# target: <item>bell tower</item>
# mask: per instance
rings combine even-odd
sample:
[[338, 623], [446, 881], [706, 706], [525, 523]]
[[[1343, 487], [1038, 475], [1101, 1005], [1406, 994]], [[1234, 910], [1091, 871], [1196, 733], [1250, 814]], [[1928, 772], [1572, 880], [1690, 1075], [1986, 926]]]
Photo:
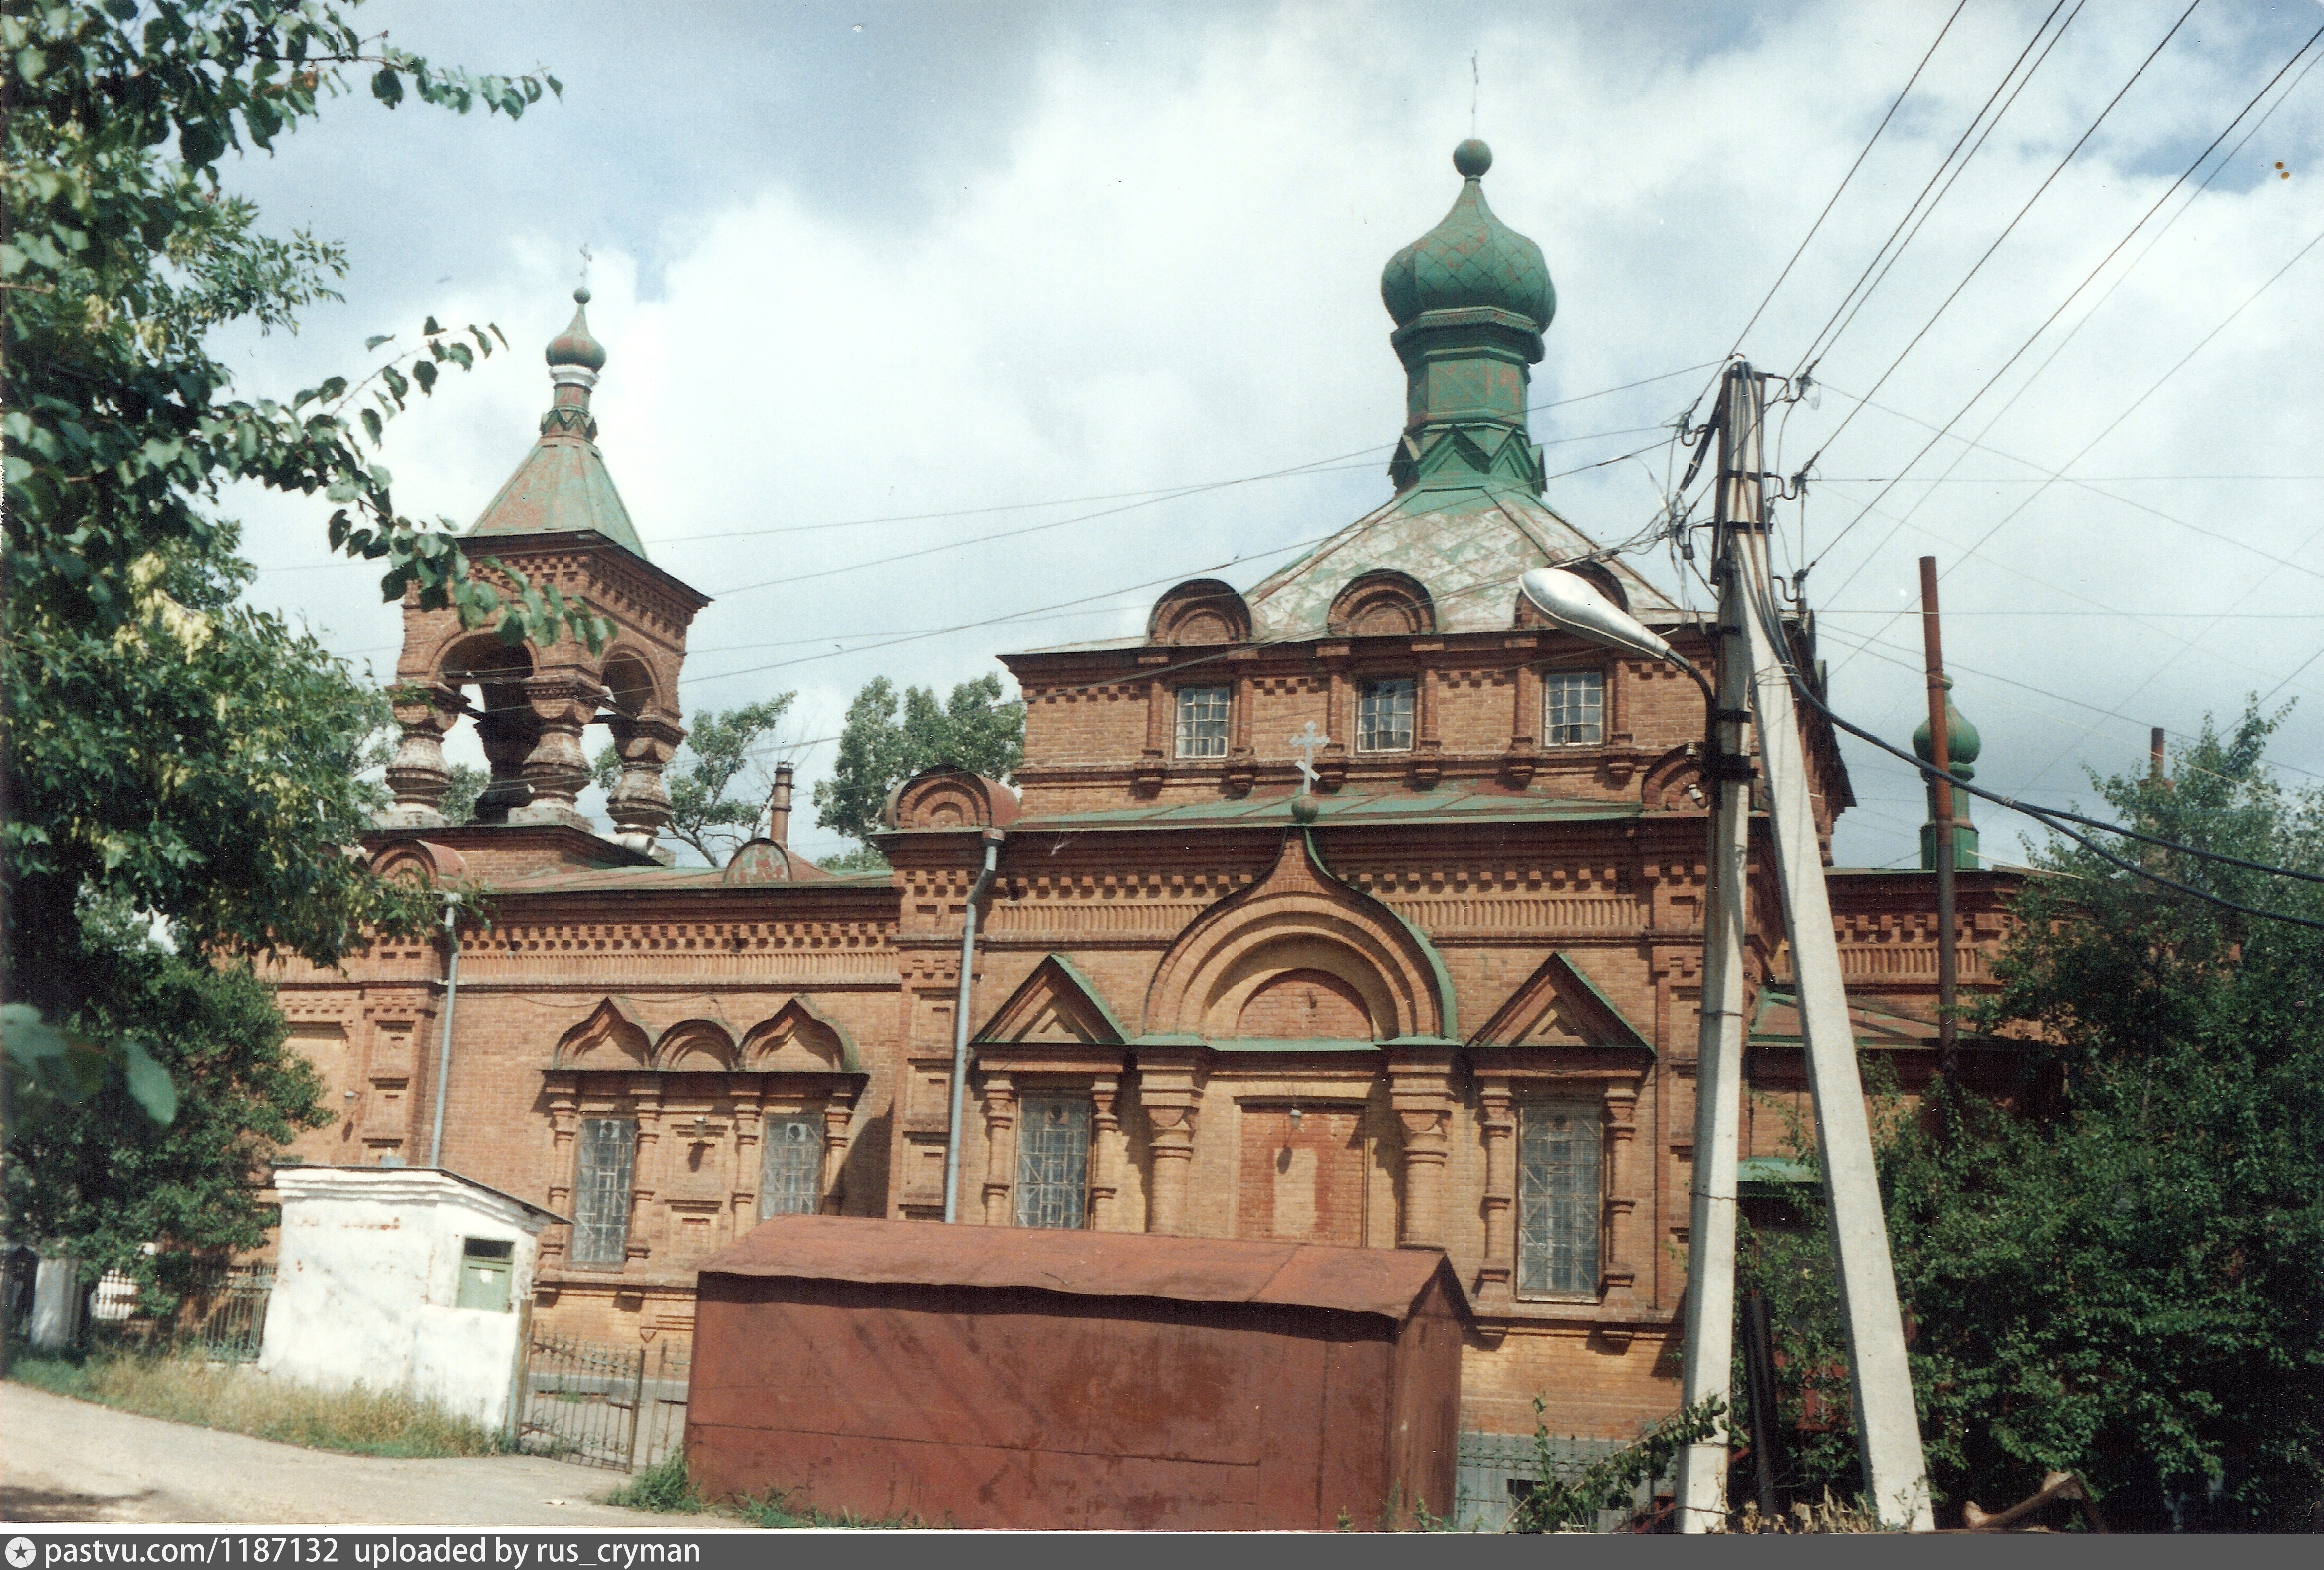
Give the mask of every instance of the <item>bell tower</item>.
[[552, 646], [504, 643], [491, 627], [466, 628], [454, 610], [425, 610], [408, 594], [394, 714], [402, 734], [386, 778], [395, 800], [380, 817], [381, 827], [437, 828], [451, 827], [438, 809], [451, 781], [442, 739], [463, 718], [474, 720], [491, 771], [473, 818], [478, 826], [556, 826], [593, 831], [576, 801], [591, 777], [584, 732], [600, 721], [608, 726], [623, 768], [608, 802], [616, 841], [632, 853], [667, 861], [655, 838], [670, 816], [663, 771], [683, 737], [677, 688], [690, 622], [709, 599], [650, 563], [599, 451], [589, 398], [608, 357], [585, 321], [588, 291], [578, 289], [573, 321], [546, 349], [554, 396], [535, 445], [462, 540], [475, 573], [497, 587], [512, 588], [512, 572], [579, 603], [613, 624], [613, 635], [598, 653], [567, 636]]

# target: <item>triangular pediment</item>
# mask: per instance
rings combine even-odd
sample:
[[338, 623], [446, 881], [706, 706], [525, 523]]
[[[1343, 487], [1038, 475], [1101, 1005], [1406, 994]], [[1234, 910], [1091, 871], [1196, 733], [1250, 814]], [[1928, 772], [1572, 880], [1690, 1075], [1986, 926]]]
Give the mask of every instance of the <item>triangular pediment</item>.
[[980, 1043], [1119, 1046], [1127, 1039], [1115, 1016], [1088, 978], [1063, 956], [1053, 954], [1046, 956], [976, 1037]]
[[1618, 1048], [1653, 1050], [1650, 1042], [1566, 955], [1554, 952], [1517, 988], [1471, 1044], [1476, 1048]]

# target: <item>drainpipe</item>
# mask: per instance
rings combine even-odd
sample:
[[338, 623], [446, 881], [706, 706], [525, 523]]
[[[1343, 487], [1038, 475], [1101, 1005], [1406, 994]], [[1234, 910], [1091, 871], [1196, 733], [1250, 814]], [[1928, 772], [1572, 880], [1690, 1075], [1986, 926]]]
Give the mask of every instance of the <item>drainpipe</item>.
[[965, 902], [950, 1087], [944, 1195], [944, 1222], [956, 1222], [962, 1132], [978, 901], [983, 897], [995, 873], [998, 850], [1005, 836], [1002, 831], [988, 828], [983, 835], [983, 864]]
[[453, 1033], [460, 947], [456, 926], [461, 897], [457, 891], [447, 891], [442, 895], [445, 903], [443, 921], [448, 949], [447, 986], [437, 1072], [429, 1162], [430, 1168], [439, 1168]]

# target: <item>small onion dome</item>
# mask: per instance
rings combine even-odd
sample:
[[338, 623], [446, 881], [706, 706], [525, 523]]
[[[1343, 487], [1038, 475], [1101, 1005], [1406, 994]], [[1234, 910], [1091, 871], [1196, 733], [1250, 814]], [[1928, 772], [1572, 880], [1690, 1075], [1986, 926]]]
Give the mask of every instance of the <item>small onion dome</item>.
[[[1957, 771], [1973, 763], [1981, 752], [1981, 738], [1976, 728], [1953, 706], [1950, 693], [1954, 682], [1950, 677], [1939, 678], [1947, 690], [1945, 702], [1949, 766]], [[1923, 762], [1932, 761], [1931, 729], [1925, 717], [1913, 734], [1912, 743], [1914, 755]]]
[[1454, 164], [1466, 184], [1445, 217], [1430, 232], [1395, 254], [1383, 272], [1381, 289], [1384, 303], [1399, 329], [1425, 312], [1456, 309], [1495, 308], [1531, 320], [1536, 331], [1546, 331], [1555, 311], [1555, 295], [1543, 253], [1535, 241], [1507, 227], [1490, 212], [1480, 182], [1491, 162], [1491, 152], [1484, 142], [1471, 137], [1455, 149]]
[[576, 314], [568, 327], [548, 345], [546, 357], [549, 366], [577, 365], [595, 373], [602, 370], [606, 361], [606, 350], [591, 334], [586, 321], [585, 309], [591, 297], [586, 288], [576, 288], [573, 297], [576, 304]]

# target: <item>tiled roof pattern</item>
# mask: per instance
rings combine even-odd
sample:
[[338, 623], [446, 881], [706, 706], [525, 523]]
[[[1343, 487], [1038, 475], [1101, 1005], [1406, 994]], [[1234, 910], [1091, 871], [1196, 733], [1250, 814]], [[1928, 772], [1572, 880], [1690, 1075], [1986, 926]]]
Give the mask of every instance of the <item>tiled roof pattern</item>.
[[1469, 179], [1443, 219], [1432, 230], [1396, 254], [1382, 273], [1382, 300], [1399, 328], [1427, 310], [1497, 308], [1530, 319], [1537, 331], [1546, 329], [1555, 311], [1555, 296], [1543, 252], [1536, 242], [1502, 224], [1491, 211], [1477, 179]]
[[[1596, 544], [1531, 493], [1510, 485], [1480, 485], [1473, 488], [1423, 487], [1399, 495], [1262, 582], [1247, 595], [1257, 640], [1311, 639], [1327, 636], [1330, 608], [1341, 591], [1360, 574], [1387, 568], [1405, 571], [1424, 584], [1433, 599], [1439, 633], [1504, 630], [1513, 625], [1518, 577], [1526, 570], [1589, 555]], [[1607, 564], [1625, 586], [1632, 614], [1649, 623], [1678, 616], [1677, 606], [1618, 559]]]

